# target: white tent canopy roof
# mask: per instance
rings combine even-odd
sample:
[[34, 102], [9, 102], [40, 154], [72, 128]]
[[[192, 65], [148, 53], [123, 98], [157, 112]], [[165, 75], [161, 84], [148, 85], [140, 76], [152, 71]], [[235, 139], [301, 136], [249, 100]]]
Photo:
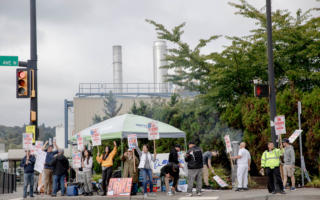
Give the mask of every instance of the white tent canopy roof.
[[[130, 114], [124, 114], [104, 121], [97, 124], [91, 126], [81, 131], [82, 136], [85, 140], [90, 141], [91, 139], [90, 130], [97, 128], [99, 128], [100, 135], [102, 140], [107, 139], [123, 138], [127, 138], [128, 135], [132, 134], [136, 134], [138, 138], [148, 138], [148, 131], [147, 127], [148, 123], [153, 121], [157, 121], [159, 130], [160, 138], [185, 138], [185, 132], [182, 131], [170, 125], [146, 117]], [[72, 141], [76, 141], [76, 135], [72, 137]]]

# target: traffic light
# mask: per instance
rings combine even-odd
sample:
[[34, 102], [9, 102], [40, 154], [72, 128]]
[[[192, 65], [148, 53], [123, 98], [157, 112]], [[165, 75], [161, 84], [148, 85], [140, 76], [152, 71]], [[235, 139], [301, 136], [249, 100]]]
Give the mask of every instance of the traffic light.
[[263, 84], [255, 84], [254, 87], [254, 93], [255, 97], [269, 97], [270, 94], [269, 85]]
[[20, 68], [16, 69], [16, 97], [19, 98], [29, 98], [30, 96], [30, 92], [31, 78], [30, 70], [25, 68]]

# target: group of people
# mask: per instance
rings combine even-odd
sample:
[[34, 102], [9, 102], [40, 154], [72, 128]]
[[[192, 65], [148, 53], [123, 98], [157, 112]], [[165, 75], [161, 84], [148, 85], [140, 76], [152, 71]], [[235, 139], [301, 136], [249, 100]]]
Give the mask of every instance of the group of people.
[[[271, 141], [268, 144], [268, 149], [263, 154], [261, 158], [261, 173], [265, 167], [268, 178], [268, 188], [270, 193], [275, 194], [274, 175], [278, 183], [283, 187], [279, 189], [283, 195], [286, 187], [287, 177], [291, 177], [292, 186], [291, 191], [295, 190], [294, 168], [295, 158], [293, 147], [289, 144], [289, 140], [285, 138], [282, 142], [280, 149], [276, 149]], [[144, 144], [142, 152], [135, 143], [135, 148], [140, 158], [136, 158], [134, 150], [130, 149], [122, 155], [120, 159], [124, 162], [124, 167], [122, 175], [123, 178], [131, 177], [133, 183], [131, 195], [135, 195], [138, 191], [139, 176], [138, 169], [140, 170], [143, 178], [144, 196], [148, 196], [147, 189], [148, 183], [150, 191], [149, 195], [155, 198], [156, 194], [153, 191], [153, 174], [151, 162], [155, 162], [157, 156], [156, 149], [153, 156], [149, 151], [150, 145]], [[209, 184], [209, 169], [214, 173], [211, 163], [212, 157], [219, 155], [217, 150], [203, 152], [201, 148], [195, 145], [194, 140], [188, 143], [189, 150], [185, 154], [184, 159], [187, 163], [188, 173], [188, 186], [186, 196], [191, 197], [194, 181], [196, 181], [196, 194], [201, 197], [202, 181], [202, 175], [205, 183], [205, 189], [212, 189]], [[59, 148], [55, 142], [46, 149], [47, 141], [43, 146], [42, 150], [48, 152], [44, 164], [44, 193], [53, 197], [57, 196], [58, 184], [60, 184], [61, 190], [61, 196], [65, 196], [65, 177], [68, 173], [69, 166], [69, 162], [64, 155], [64, 150]], [[177, 187], [179, 179], [179, 168], [183, 168], [179, 161], [181, 146], [177, 143], [174, 148], [170, 151], [168, 164], [162, 167], [160, 177], [164, 177], [166, 187], [167, 195], [171, 196], [179, 191]], [[235, 191], [241, 191], [248, 190], [248, 171], [250, 170], [251, 158], [249, 151], [245, 149], [246, 144], [242, 142], [237, 156], [229, 159], [238, 159], [237, 164], [238, 166], [237, 171], [238, 189]], [[108, 184], [113, 172], [112, 166], [114, 157], [117, 152], [117, 145], [114, 140], [114, 146], [112, 152], [110, 146], [106, 146], [103, 155], [97, 154], [96, 160], [102, 166], [102, 188], [103, 192], [101, 196], [105, 196], [107, 192]], [[30, 155], [30, 150], [26, 150], [26, 156], [21, 160], [21, 165], [24, 169], [24, 181], [23, 198], [27, 198], [27, 188], [30, 183], [30, 197], [33, 197], [34, 166], [36, 159], [34, 155]], [[82, 153], [81, 166], [82, 166], [85, 191], [84, 196], [92, 195], [92, 174], [93, 160], [90, 152], [86, 147]], [[284, 182], [281, 178], [279, 166], [279, 157], [284, 155]], [[171, 178], [173, 184], [170, 190], [169, 182]], [[57, 148], [53, 151], [53, 144]]]

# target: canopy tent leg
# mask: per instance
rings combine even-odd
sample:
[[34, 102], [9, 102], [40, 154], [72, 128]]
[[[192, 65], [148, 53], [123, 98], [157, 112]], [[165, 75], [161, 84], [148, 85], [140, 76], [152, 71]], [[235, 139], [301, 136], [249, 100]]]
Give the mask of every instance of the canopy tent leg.
[[71, 175], [71, 164], [72, 160], [71, 162], [72, 154], [72, 150], [71, 139], [70, 141], [69, 147], [70, 149], [69, 162], [69, 182], [72, 182], [70, 181]]
[[[123, 138], [121, 138], [121, 155], [123, 155]], [[123, 173], [123, 161], [121, 161], [121, 177]]]
[[187, 153], [187, 145], [186, 140], [186, 136], [184, 138], [185, 146], [185, 150]]

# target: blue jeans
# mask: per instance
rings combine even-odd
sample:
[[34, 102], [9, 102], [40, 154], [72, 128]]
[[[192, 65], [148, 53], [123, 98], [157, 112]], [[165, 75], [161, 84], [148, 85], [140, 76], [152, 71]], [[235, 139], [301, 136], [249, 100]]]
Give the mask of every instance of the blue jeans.
[[53, 190], [52, 194], [55, 195], [57, 194], [58, 184], [57, 186], [58, 182], [60, 182], [61, 192], [62, 195], [65, 195], [65, 175], [57, 176], [59, 175], [53, 175]]
[[[151, 193], [153, 193], [153, 187], [152, 170], [150, 169], [141, 169], [142, 174], [143, 178], [144, 193], [147, 193], [147, 185], [149, 181], [150, 194]], [[148, 174], [149, 180], [148, 182], [147, 176]]]
[[23, 197], [26, 198], [27, 196], [28, 183], [29, 185], [30, 183], [30, 187], [29, 194], [31, 196], [33, 196], [33, 192], [34, 178], [34, 172], [30, 173], [24, 173], [24, 182], [23, 193]]

